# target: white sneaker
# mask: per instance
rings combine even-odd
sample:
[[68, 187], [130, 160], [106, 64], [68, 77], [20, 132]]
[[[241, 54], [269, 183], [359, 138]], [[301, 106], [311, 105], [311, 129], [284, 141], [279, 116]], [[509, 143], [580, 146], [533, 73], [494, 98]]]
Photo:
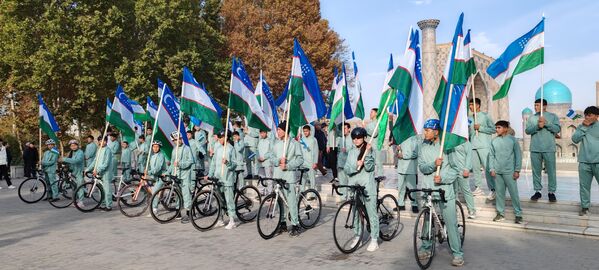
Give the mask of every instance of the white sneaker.
[[371, 252], [375, 251], [379, 248], [378, 244], [378, 240], [372, 239], [371, 240], [367, 248], [367, 251]]
[[476, 215], [475, 212], [470, 213], [468, 215], [468, 219], [476, 219]]
[[224, 221], [222, 220], [218, 220], [218, 221], [215, 225], [215, 227], [220, 227], [225, 225]]
[[476, 187], [474, 191], [472, 191], [472, 194], [476, 196], [476, 195], [480, 195], [483, 194], [482, 188], [481, 190], [479, 187]]
[[355, 236], [352, 240], [350, 244], [350, 247], [353, 247], [358, 244], [358, 243], [361, 239], [361, 237], [357, 236]]
[[77, 201], [77, 207], [82, 208], [86, 207], [85, 206], [83, 202], [79, 201], [78, 203]]
[[8, 189], [15, 189], [15, 186], [14, 185], [10, 185], [9, 187], [8, 185]]
[[236, 227], [237, 225], [233, 219], [231, 219], [225, 228], [225, 229], [230, 230]]
[[494, 201], [496, 199], [496, 195], [495, 191], [493, 191], [488, 195], [487, 199], [491, 201]]

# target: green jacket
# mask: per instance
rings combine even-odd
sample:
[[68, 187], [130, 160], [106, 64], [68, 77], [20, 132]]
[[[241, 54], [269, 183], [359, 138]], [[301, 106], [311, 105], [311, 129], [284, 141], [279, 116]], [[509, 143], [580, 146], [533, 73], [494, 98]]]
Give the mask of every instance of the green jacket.
[[578, 162], [587, 163], [599, 163], [599, 122], [596, 122], [589, 126], [579, 125], [576, 130], [572, 137], [572, 141], [575, 143], [580, 143], [578, 157]]
[[447, 151], [447, 158], [450, 159], [450, 163], [455, 164], [456, 167], [460, 175], [466, 170], [471, 172], [472, 168], [472, 147], [470, 142], [467, 141]]
[[167, 169], [165, 157], [161, 150], [157, 153], [152, 152], [150, 155], [150, 159], [148, 169], [148, 175], [151, 179], [155, 180], [167, 172]]
[[[431, 142], [423, 140], [423, 141], [419, 148], [418, 165], [420, 172], [424, 175], [420, 186], [423, 188], [441, 189], [445, 190], [445, 196], [447, 200], [454, 199], [455, 197], [453, 186], [453, 182], [458, 178], [459, 170], [455, 163], [453, 164], [452, 159], [447, 157], [446, 153], [444, 156], [440, 172], [441, 180], [441, 185], [435, 185], [434, 178], [437, 168], [435, 165], [435, 161], [438, 157], [440, 149], [440, 142]], [[433, 197], [438, 198], [438, 194]]]
[[114, 169], [114, 164], [112, 161], [113, 155], [109, 147], [102, 147], [98, 150], [97, 163], [97, 168], [95, 162], [90, 164], [86, 169], [86, 171], [93, 171], [95, 166], [97, 174], [101, 175], [101, 178], [107, 180], [112, 180], [114, 177], [113, 173]]
[[[374, 178], [375, 159], [372, 151], [368, 151], [364, 159], [363, 165], [358, 171], [357, 163], [360, 152], [359, 148], [354, 147], [347, 153], [347, 159], [344, 164], [343, 170], [348, 176], [348, 182], [350, 186], [356, 184], [362, 186], [374, 185], [376, 186]], [[374, 194], [370, 194], [370, 196], [377, 196]]]
[[311, 169], [313, 164], [318, 163], [318, 145], [316, 140], [313, 135], [312, 136], [314, 129], [311, 125], [311, 133], [309, 137], [305, 137], [302, 133], [301, 140], [304, 142], [299, 144], [301, 149], [303, 160], [303, 167]]
[[249, 127], [248, 130], [249, 131], [247, 135], [244, 137], [244, 141], [246, 145], [246, 146], [251, 147], [249, 148], [253, 150], [258, 147], [257, 146], [259, 137], [259, 129], [253, 128], [254, 127]]
[[498, 174], [512, 174], [521, 170], [521, 163], [522, 159], [521, 150], [518, 142], [513, 136], [509, 135], [499, 136], [493, 139], [490, 151], [489, 160], [489, 170], [494, 171]]
[[397, 173], [407, 175], [412, 175], [417, 174], [418, 152], [419, 146], [422, 142], [422, 138], [418, 135], [414, 135], [406, 140], [400, 144], [400, 146], [402, 157], [401, 159], [398, 159], [397, 166]]
[[233, 155], [233, 162], [237, 165], [237, 169], [240, 170], [245, 169], [245, 159], [246, 157], [245, 144], [243, 139], [238, 140], [240, 141], [234, 142], [233, 146], [234, 150]]
[[[234, 172], [237, 165], [234, 161], [234, 147], [230, 144], [226, 146], [226, 153], [225, 151], [225, 147], [217, 142], [217, 143], [214, 147], [214, 155], [211, 160], [208, 175], [210, 177], [218, 178], [225, 186], [233, 186], [235, 182], [235, 177]], [[223, 158], [228, 161], [226, 165], [222, 163]]]
[[207, 154], [207, 150], [208, 138], [206, 132], [203, 130], [199, 130], [194, 133], [195, 139], [198, 143], [199, 150], [204, 156]]
[[71, 157], [63, 158], [63, 162], [69, 164], [69, 167], [72, 173], [77, 177], [83, 177], [83, 173], [85, 160], [83, 151], [80, 149], [75, 150], [77, 151], [72, 152], [72, 153]]
[[119, 142], [118, 139], [114, 141], [110, 141], [110, 139], [108, 139], [108, 143], [107, 145], [110, 149], [112, 154], [114, 155], [118, 155], [120, 152], [121, 147]]
[[97, 148], [98, 147], [96, 143], [93, 142], [86, 145], [84, 154], [85, 162], [85, 166], [89, 166], [90, 163], [94, 163], [96, 154]]
[[[284, 154], [284, 140], [276, 139], [273, 146], [272, 152], [267, 154], [268, 158], [270, 159], [274, 166], [273, 171], [273, 178], [278, 178], [283, 179], [287, 181], [287, 183], [296, 183], [297, 179], [295, 176], [294, 170], [298, 169], [303, 163], [303, 159], [299, 143], [292, 138], [291, 137], [288, 141], [287, 151]], [[279, 166], [281, 158], [286, 157], [286, 169], [282, 170]]]
[[[191, 152], [194, 164], [197, 163], [199, 163], [199, 154], [201, 151], [202, 153], [200, 144], [195, 140], [189, 140], [189, 145]], [[205, 154], [204, 152], [203, 154]]]
[[132, 151], [128, 146], [127, 148], [121, 149], [121, 158], [120, 162], [122, 167], [125, 169], [131, 168], [132, 152]]
[[179, 147], [177, 156], [177, 147], [174, 147], [171, 153], [172, 160], [171, 160], [169, 168], [169, 173], [174, 175], [175, 171], [174, 161], [178, 161], [177, 168], [177, 172], [176, 177], [185, 180], [191, 180], [192, 171], [194, 163], [194, 160], [191, 148], [184, 144]]
[[[372, 148], [376, 150], [380, 150], [378, 147], [377, 138], [379, 134], [378, 133], [376, 123], [377, 125], [376, 120], [371, 120], [368, 125], [367, 124], [365, 129], [366, 129], [368, 136], [367, 141], [370, 141], [370, 138], [372, 137], [376, 138], [372, 141]], [[371, 135], [375, 134], [375, 136], [373, 136]]]
[[272, 166], [272, 162], [269, 158], [268, 160], [268, 155], [272, 150], [272, 146], [274, 142], [275, 141], [267, 136], [267, 138], [263, 139], [259, 139], [258, 145], [258, 149], [256, 155], [256, 159], [261, 158], [265, 159], [261, 164], [259, 161], [258, 166], [261, 167], [268, 167]]
[[[337, 157], [337, 167], [340, 168], [344, 168], [349, 152], [351, 149], [355, 148], [355, 147], [352, 140], [350, 135], [346, 135], [343, 139], [340, 136], [337, 140], [337, 146], [336, 146], [338, 150]], [[343, 152], [343, 148], [345, 148], [346, 152]]]
[[532, 152], [556, 152], [555, 135], [559, 133], [561, 129], [559, 119], [555, 114], [548, 112], [544, 112], [543, 115], [546, 120], [546, 124], [542, 129], [538, 127], [539, 112], [529, 117], [526, 123], [525, 134], [531, 135], [530, 150]]
[[47, 173], [56, 173], [57, 167], [57, 163], [59, 155], [58, 153], [51, 150], [46, 150], [43, 154], [41, 162], [42, 169]]
[[474, 116], [468, 116], [470, 124], [469, 125], [469, 135], [472, 147], [472, 149], [480, 149], [489, 148], [492, 140], [492, 135], [496, 133], [495, 124], [492, 119], [487, 113], [483, 112], [479, 112], [475, 115], [477, 116], [476, 123], [480, 125], [479, 130], [477, 135], [474, 126]]
[[146, 165], [148, 153], [150, 150], [150, 142], [148, 141], [143, 142], [145, 143], [139, 144], [139, 146], [135, 151], [135, 152], [137, 156], [137, 166], [140, 171], [144, 169]]

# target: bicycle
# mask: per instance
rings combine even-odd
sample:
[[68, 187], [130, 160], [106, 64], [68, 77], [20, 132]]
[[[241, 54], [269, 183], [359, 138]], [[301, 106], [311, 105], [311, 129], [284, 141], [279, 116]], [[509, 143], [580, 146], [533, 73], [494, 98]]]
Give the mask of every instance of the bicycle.
[[126, 185], [119, 190], [117, 198], [117, 206], [120, 212], [124, 215], [128, 217], [136, 217], [141, 215], [145, 212], [148, 207], [148, 203], [149, 201], [148, 197], [152, 195], [152, 191], [150, 183], [150, 180], [138, 174], [139, 178], [139, 183], [131, 183]]
[[[441, 245], [445, 240], [449, 244], [446, 225], [442, 215], [438, 215], [437, 211], [439, 201], [446, 203], [445, 195], [445, 191], [441, 189], [427, 189], [410, 189], [408, 195], [412, 200], [411, 193], [416, 192], [422, 192], [424, 200], [423, 207], [416, 220], [413, 237], [414, 252], [417, 263], [421, 269], [427, 269], [431, 264], [435, 254], [435, 239]], [[456, 207], [458, 227], [458, 231], [462, 247], [465, 239], [465, 218], [463, 209], [461, 203], [456, 200]], [[430, 254], [423, 255], [419, 254], [420, 248], [430, 245]], [[433, 199], [432, 193], [439, 193], [440, 200]]]
[[77, 184], [74, 180], [75, 176], [69, 171], [69, 168], [66, 164], [60, 163], [57, 172], [59, 179], [51, 185], [51, 190], [55, 185], [58, 192], [57, 198], [47, 200], [51, 205], [56, 208], [65, 208], [69, 206], [73, 203], [74, 199], [74, 192], [77, 188]]
[[[215, 226], [222, 212], [227, 213], [226, 201], [223, 193], [219, 190], [223, 185], [218, 178], [208, 177], [209, 182], [200, 188], [212, 187], [208, 190], [203, 190], [193, 197], [191, 210], [190, 212], [192, 225], [199, 231], [205, 231], [210, 229]], [[239, 175], [241, 171], [236, 171], [237, 175], [235, 182], [233, 186], [234, 190], [235, 212], [240, 221], [246, 223], [254, 220], [257, 216], [254, 206], [259, 204], [261, 200], [260, 192], [253, 186], [247, 185], [238, 190]]]
[[85, 176], [92, 179], [92, 181], [87, 181], [81, 185], [75, 190], [75, 194], [83, 193], [79, 199], [76, 195], [74, 202], [77, 209], [83, 212], [90, 212], [98, 208], [103, 201], [105, 196], [105, 190], [104, 190], [101, 177], [98, 175], [94, 176], [91, 172], [86, 172]]
[[[265, 181], [274, 181], [274, 190], [265, 197], [260, 206], [258, 213], [257, 225], [258, 231], [261, 237], [266, 240], [271, 239], [281, 229], [286, 229], [281, 227], [285, 220], [290, 218], [288, 211], [283, 218], [283, 205], [288, 207], [290, 203], [286, 198], [281, 189], [290, 189], [289, 185], [284, 179], [272, 178], [265, 178], [259, 177], [259, 181], [262, 186], [267, 187]], [[299, 191], [301, 184], [303, 174], [310, 169], [302, 168], [299, 170], [301, 174], [299, 182], [295, 184], [295, 188], [298, 195], [298, 219], [301, 227], [305, 229], [313, 228], [319, 220], [321, 213], [321, 198], [318, 192], [313, 189], [308, 189], [304, 191]]]
[[25, 180], [19, 185], [18, 194], [19, 198], [24, 202], [28, 204], [36, 203], [43, 199], [46, 195], [46, 189], [45, 174], [43, 170], [37, 169], [35, 177], [30, 177]]
[[[364, 202], [363, 200], [372, 195], [365, 195], [365, 186], [355, 185], [333, 185], [333, 190], [340, 196], [344, 195], [339, 192], [339, 188], [346, 188], [351, 195], [349, 200], [342, 203], [338, 209], [334, 219], [333, 234], [336, 246], [342, 252], [347, 254], [352, 253], [357, 250], [363, 240], [364, 228], [366, 222], [366, 228], [370, 233], [370, 223]], [[376, 189], [376, 195], [377, 200], [376, 204], [379, 223], [379, 237], [384, 241], [389, 241], [395, 238], [399, 229], [400, 221], [399, 207], [396, 198], [390, 194], [385, 195], [379, 199], [379, 185], [381, 181], [386, 180], [384, 176], [374, 178], [377, 184]]]

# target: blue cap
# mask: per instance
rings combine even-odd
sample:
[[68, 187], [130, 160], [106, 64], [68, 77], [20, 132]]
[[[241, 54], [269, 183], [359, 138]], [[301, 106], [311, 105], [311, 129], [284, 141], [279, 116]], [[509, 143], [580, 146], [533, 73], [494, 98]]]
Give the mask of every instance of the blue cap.
[[428, 129], [439, 130], [440, 128], [440, 121], [437, 119], [428, 119], [424, 124], [424, 129]]

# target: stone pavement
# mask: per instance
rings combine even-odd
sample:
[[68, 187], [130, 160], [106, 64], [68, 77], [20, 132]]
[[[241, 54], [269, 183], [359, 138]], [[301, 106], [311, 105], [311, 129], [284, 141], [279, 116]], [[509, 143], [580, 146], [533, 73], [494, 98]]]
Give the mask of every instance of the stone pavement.
[[[219, 228], [206, 232], [199, 232], [190, 224], [158, 224], [151, 217], [126, 218], [117, 211], [107, 213], [98, 211], [84, 214], [72, 207], [65, 209], [55, 209], [46, 202], [28, 205], [20, 201], [15, 190], [2, 189], [0, 196], [0, 269], [234, 269], [418, 269], [413, 256], [412, 241], [413, 219], [402, 217], [403, 230], [393, 241], [381, 243], [378, 251], [371, 253], [362, 248], [353, 254], [345, 255], [337, 250], [332, 235], [332, 221], [335, 209], [325, 209], [317, 227], [306, 232], [297, 238], [291, 238], [284, 234], [267, 241], [259, 237], [255, 222], [242, 225], [231, 231]], [[464, 248], [466, 264], [462, 269], [597, 269], [595, 259], [599, 241], [590, 239], [468, 226]], [[431, 269], [452, 269], [447, 244], [439, 248]]]

